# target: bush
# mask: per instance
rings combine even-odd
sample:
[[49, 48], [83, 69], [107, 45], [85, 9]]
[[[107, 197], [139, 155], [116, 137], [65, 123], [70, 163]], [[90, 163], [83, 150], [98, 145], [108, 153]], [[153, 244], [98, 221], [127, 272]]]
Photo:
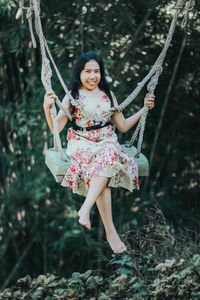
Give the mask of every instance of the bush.
[[84, 273], [74, 272], [70, 278], [59, 277], [52, 274], [41, 275], [32, 280], [29, 275], [16, 281], [15, 285], [2, 291], [0, 295], [0, 299], [43, 299], [47, 300], [60, 299], [81, 299], [88, 300], [97, 299], [101, 300], [108, 299], [142, 299], [146, 300], [151, 299], [167, 299], [182, 300], [194, 299], [198, 300], [200, 296], [200, 266], [199, 243], [199, 237], [182, 230], [178, 230], [175, 232], [173, 228], [166, 224], [165, 219], [161, 211], [157, 208], [156, 210], [146, 213], [149, 221], [148, 225], [129, 232], [124, 235], [124, 239], [129, 246], [127, 254], [121, 255], [113, 255], [107, 266], [107, 273], [97, 270], [89, 270]]

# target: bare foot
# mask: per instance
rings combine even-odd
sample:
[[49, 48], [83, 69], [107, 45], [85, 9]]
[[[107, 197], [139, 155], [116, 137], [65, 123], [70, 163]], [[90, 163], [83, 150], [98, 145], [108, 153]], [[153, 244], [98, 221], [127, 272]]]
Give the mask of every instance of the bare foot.
[[119, 236], [116, 231], [114, 231], [106, 235], [107, 239], [108, 242], [110, 246], [113, 251], [113, 252], [117, 254], [122, 253], [127, 251], [127, 248], [125, 244], [120, 240]]
[[78, 214], [79, 218], [79, 222], [80, 224], [88, 229], [91, 229], [90, 217], [90, 213], [88, 211], [81, 209], [80, 209], [77, 214]]

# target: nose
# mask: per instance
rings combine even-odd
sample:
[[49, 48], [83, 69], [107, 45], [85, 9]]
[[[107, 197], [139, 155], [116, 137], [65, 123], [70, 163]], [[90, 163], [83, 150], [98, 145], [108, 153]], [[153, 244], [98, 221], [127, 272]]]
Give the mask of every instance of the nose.
[[95, 72], [91, 72], [89, 78], [90, 76], [90, 79], [96, 78], [96, 76]]

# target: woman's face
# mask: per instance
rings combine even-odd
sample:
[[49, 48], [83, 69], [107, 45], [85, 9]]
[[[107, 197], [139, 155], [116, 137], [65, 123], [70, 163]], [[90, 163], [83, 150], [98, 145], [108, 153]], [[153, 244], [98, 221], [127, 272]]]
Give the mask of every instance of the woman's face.
[[101, 79], [100, 67], [98, 63], [94, 60], [91, 60], [85, 64], [84, 68], [81, 72], [80, 75], [80, 79], [82, 84], [82, 88], [88, 90], [93, 90], [97, 88], [99, 83]]

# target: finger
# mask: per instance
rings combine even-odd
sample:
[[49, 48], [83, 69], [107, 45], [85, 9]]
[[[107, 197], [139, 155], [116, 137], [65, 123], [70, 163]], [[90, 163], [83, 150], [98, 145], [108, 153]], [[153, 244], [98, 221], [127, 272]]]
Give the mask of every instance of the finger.
[[150, 103], [154, 103], [154, 99], [147, 99], [147, 102]]
[[154, 101], [154, 98], [149, 97], [145, 97], [145, 99], [143, 100], [150, 101]]
[[145, 102], [147, 104], [152, 104], [154, 102], [152, 100], [146, 99]]

